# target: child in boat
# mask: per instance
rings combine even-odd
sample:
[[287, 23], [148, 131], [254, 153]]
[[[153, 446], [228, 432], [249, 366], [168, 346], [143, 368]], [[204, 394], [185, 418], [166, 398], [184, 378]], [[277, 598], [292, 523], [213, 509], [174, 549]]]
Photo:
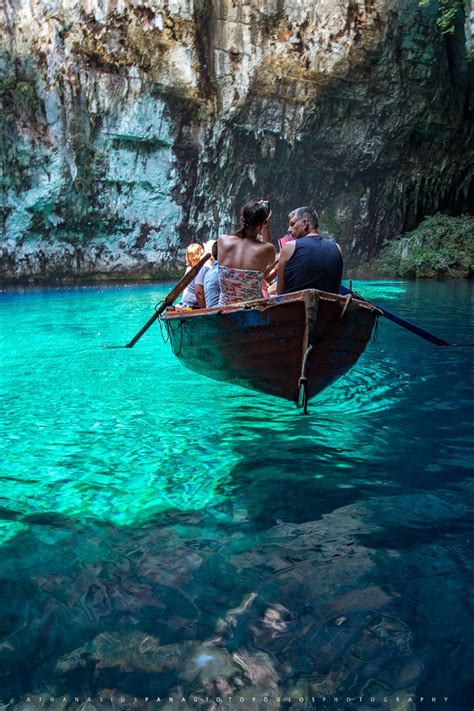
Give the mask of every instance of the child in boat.
[[[197, 243], [192, 243], [187, 248], [185, 253], [186, 267], [185, 274], [193, 267], [197, 264], [204, 254], [204, 249], [202, 245]], [[197, 308], [198, 304], [195, 291], [195, 279], [186, 287], [183, 293], [183, 297], [179, 306], [183, 308]]]
[[214, 262], [213, 251], [213, 246], [216, 242], [216, 240], [209, 240], [203, 244], [204, 254], [211, 254], [211, 258], [204, 264], [196, 276], [194, 281], [195, 285], [195, 292], [198, 308], [204, 308], [208, 305], [205, 298], [205, 294], [204, 283], [206, 275], [211, 268]]
[[220, 294], [218, 262], [218, 253], [217, 240], [214, 239], [211, 250], [213, 261], [211, 266], [204, 277], [203, 283], [205, 298], [205, 304], [206, 308], [209, 308], [218, 306]]
[[241, 229], [232, 235], [221, 235], [218, 239], [220, 299], [219, 306], [237, 302], [262, 298], [262, 285], [266, 270], [270, 268], [275, 261], [276, 251], [272, 244], [268, 224], [271, 214], [270, 207], [268, 201], [261, 201], [246, 204], [241, 211]]

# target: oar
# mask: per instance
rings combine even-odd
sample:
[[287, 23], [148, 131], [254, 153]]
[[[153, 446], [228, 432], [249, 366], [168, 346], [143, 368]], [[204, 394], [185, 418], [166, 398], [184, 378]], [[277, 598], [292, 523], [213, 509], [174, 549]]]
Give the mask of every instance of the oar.
[[340, 294], [343, 295], [352, 294], [354, 297], [366, 302], [375, 307], [388, 319], [437, 346], [444, 346], [459, 345], [457, 344], [452, 344], [441, 338], [427, 331], [413, 323], [386, 309], [371, 302], [369, 302], [361, 296], [352, 290], [341, 285], [340, 290]]
[[107, 345], [101, 346], [104, 348], [132, 348], [142, 336], [162, 313], [164, 312], [167, 307], [172, 305], [177, 298], [191, 282], [211, 255], [209, 253], [204, 255], [198, 263], [186, 273], [169, 294], [165, 298], [160, 306], [153, 315], [133, 338], [130, 342], [123, 346]]

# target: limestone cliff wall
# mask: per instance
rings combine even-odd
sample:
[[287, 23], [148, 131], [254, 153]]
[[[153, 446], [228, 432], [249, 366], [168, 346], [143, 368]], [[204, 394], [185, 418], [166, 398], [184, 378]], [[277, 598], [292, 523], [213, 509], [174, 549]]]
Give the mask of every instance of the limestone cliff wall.
[[236, 225], [238, 207], [249, 198], [270, 197], [274, 211], [273, 230], [276, 237], [285, 232], [287, 210], [302, 204], [313, 204], [320, 213], [323, 230], [339, 239], [350, 266], [374, 254], [384, 240], [414, 226], [424, 215], [440, 210], [456, 213], [472, 209], [472, 65], [466, 60], [466, 47], [471, 42], [470, 27], [460, 11], [453, 35], [440, 35], [434, 5], [422, 9], [413, 0], [94, 0], [5, 0], [0, 41], [0, 72], [2, 183], [2, 227], [1, 274], [4, 279], [163, 275], [181, 270], [183, 244], [212, 237]]

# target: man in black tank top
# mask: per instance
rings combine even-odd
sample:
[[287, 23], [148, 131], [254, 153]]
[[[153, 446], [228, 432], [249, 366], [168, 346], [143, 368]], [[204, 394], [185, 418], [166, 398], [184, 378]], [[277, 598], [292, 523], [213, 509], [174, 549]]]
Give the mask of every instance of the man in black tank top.
[[289, 293], [311, 288], [334, 293], [339, 293], [343, 268], [343, 261], [340, 247], [334, 242], [324, 238], [317, 233], [318, 223], [318, 215], [311, 207], [301, 207], [291, 212], [289, 216], [289, 227], [288, 232], [294, 237], [293, 241], [286, 243], [280, 252], [277, 288], [278, 294]]

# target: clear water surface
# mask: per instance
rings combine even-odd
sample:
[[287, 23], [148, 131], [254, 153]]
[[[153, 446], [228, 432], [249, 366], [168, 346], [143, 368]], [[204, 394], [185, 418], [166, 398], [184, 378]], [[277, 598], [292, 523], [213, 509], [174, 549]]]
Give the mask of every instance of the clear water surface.
[[[308, 418], [285, 402], [206, 379], [182, 368], [161, 338], [158, 324], [131, 350], [102, 350], [101, 343], [127, 343], [172, 285], [159, 285], [17, 290], [1, 293], [2, 399], [0, 558], [1, 593], [0, 698], [9, 709], [60, 708], [94, 708], [186, 708], [184, 701], [194, 708], [400, 709], [431, 708], [470, 709], [474, 701], [473, 495], [472, 348], [438, 349], [381, 318], [377, 340], [348, 375], [313, 401]], [[474, 342], [473, 283], [368, 282], [355, 285], [364, 295], [450, 340]]]

